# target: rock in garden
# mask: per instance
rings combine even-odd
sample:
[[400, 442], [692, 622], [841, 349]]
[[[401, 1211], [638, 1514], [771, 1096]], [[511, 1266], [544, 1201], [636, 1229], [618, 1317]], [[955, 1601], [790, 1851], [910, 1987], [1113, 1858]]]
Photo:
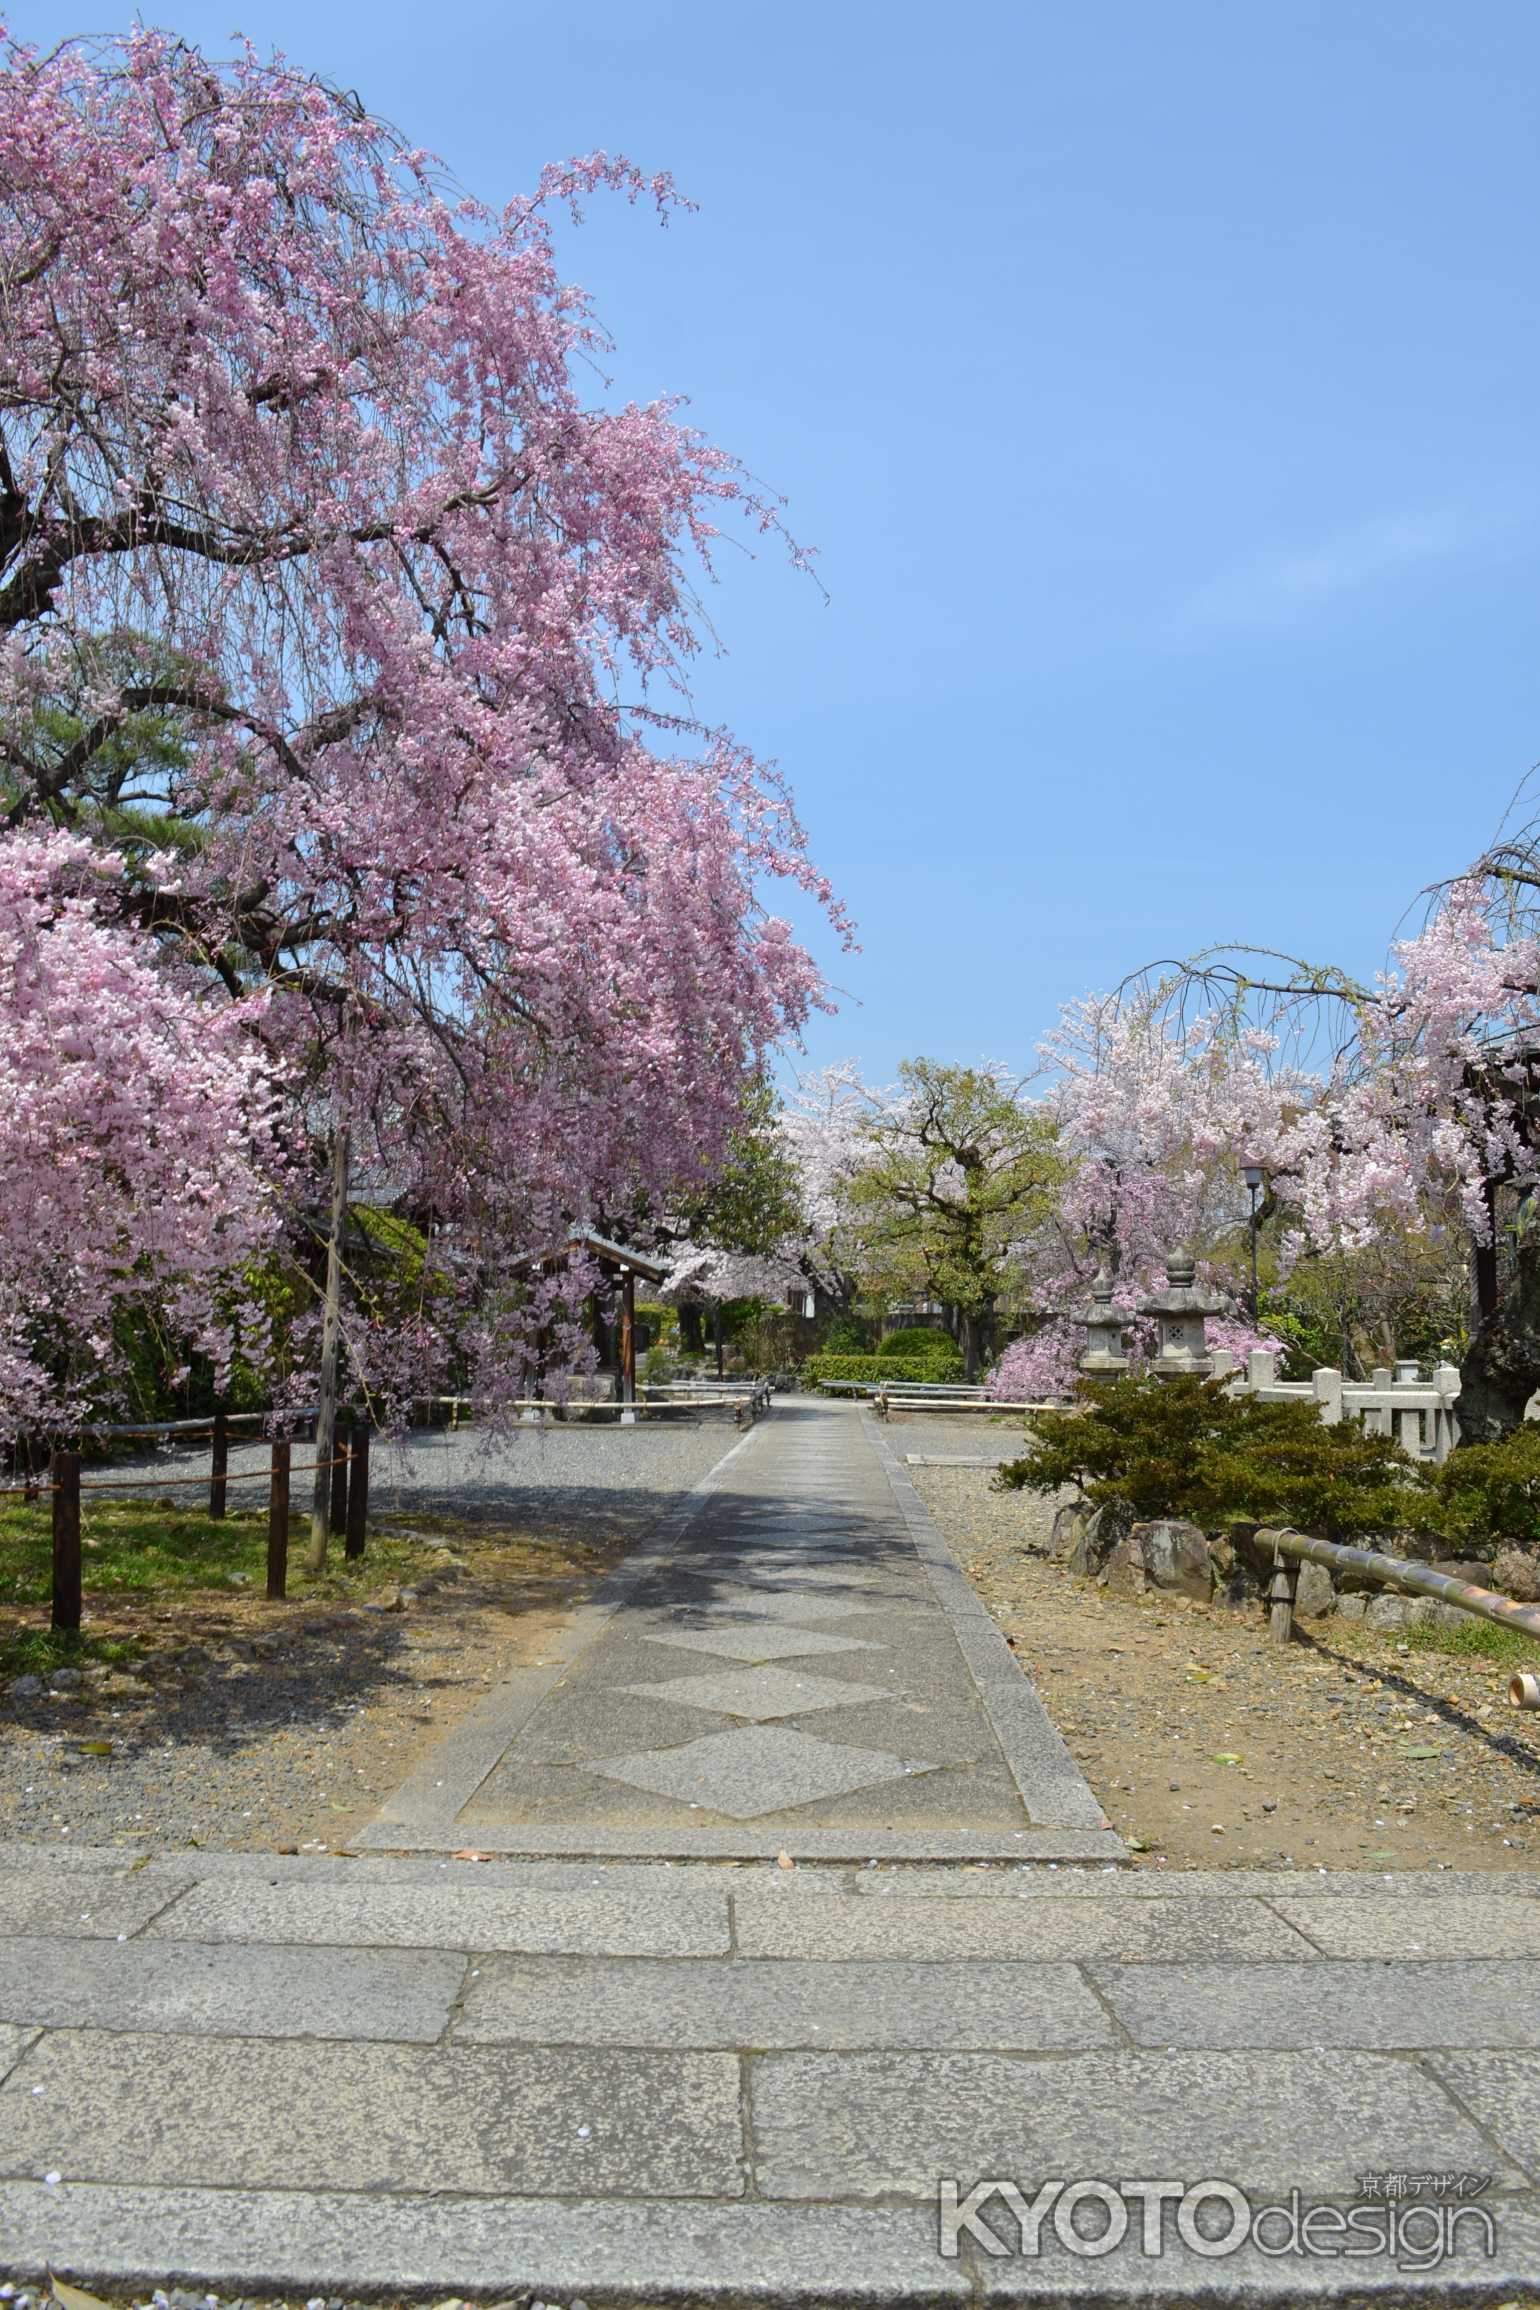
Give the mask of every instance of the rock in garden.
[[1119, 1542], [1127, 1537], [1132, 1528], [1132, 1520], [1126, 1510], [1114, 1505], [1107, 1505], [1093, 1511], [1085, 1521], [1066, 1561], [1066, 1567], [1070, 1572], [1084, 1576], [1098, 1575]]
[[1518, 1602], [1540, 1602], [1540, 1556], [1530, 1551], [1510, 1545], [1500, 1549], [1494, 1558], [1490, 1573], [1490, 1583]]
[[1102, 1574], [1106, 1584], [1114, 1593], [1137, 1596], [1147, 1594], [1150, 1586], [1143, 1555], [1142, 1536], [1145, 1529], [1141, 1525], [1117, 1542], [1107, 1559]]
[[1417, 1597], [1408, 1599], [1407, 1626], [1456, 1627], [1471, 1620], [1471, 1616], [1457, 1607], [1433, 1598]]
[[1484, 1588], [1491, 1588], [1494, 1583], [1494, 1565], [1480, 1559], [1434, 1558], [1429, 1568], [1442, 1575]]
[[1067, 1559], [1072, 1555], [1083, 1536], [1085, 1529], [1095, 1512], [1086, 1501], [1073, 1501], [1062, 1504], [1054, 1514], [1049, 1543], [1049, 1553], [1056, 1559]]
[[44, 1689], [43, 1680], [39, 1675], [26, 1674], [13, 1679], [8, 1686], [9, 1697], [15, 1700], [24, 1701], [41, 1696]]
[[83, 1682], [82, 1671], [77, 1667], [64, 1666], [56, 1669], [50, 1674], [49, 1683], [51, 1690], [62, 1692], [72, 1691], [79, 1688]]
[[1412, 1599], [1404, 1596], [1390, 1593], [1379, 1593], [1368, 1599], [1363, 1615], [1366, 1625], [1385, 1630], [1400, 1630], [1409, 1625]]
[[1308, 1561], [1299, 1563], [1294, 1609], [1296, 1616], [1307, 1618], [1321, 1618], [1333, 1613], [1337, 1602], [1332, 1575], [1324, 1566]]
[[1231, 1611], [1249, 1610], [1262, 1595], [1262, 1586], [1252, 1565], [1246, 1559], [1230, 1536], [1220, 1535], [1209, 1540], [1209, 1556], [1214, 1585], [1212, 1601], [1216, 1607]]
[[1200, 1528], [1189, 1522], [1171, 1519], [1136, 1526], [1131, 1538], [1140, 1540], [1146, 1577], [1157, 1589], [1186, 1595], [1204, 1604], [1208, 1601], [1213, 1583], [1208, 1541]]

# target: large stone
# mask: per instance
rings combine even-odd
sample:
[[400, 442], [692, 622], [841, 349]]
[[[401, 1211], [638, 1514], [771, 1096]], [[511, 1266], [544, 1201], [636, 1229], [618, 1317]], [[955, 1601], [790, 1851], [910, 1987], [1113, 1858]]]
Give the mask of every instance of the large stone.
[[1055, 1512], [1050, 1534], [1049, 1553], [1056, 1559], [1064, 1560], [1072, 1555], [1095, 1511], [1087, 1501], [1077, 1500], [1064, 1503]]
[[1134, 1536], [1141, 1541], [1146, 1578], [1156, 1589], [1185, 1595], [1199, 1602], [1208, 1602], [1213, 1583], [1208, 1542], [1202, 1530], [1192, 1523], [1176, 1520], [1164, 1520], [1135, 1527]]
[[1116, 1547], [1132, 1530], [1132, 1518], [1127, 1510], [1118, 1505], [1108, 1504], [1094, 1510], [1084, 1523], [1066, 1560], [1066, 1569], [1082, 1577], [1099, 1575]]
[[1384, 1591], [1369, 1597], [1363, 1615], [1366, 1625], [1382, 1630], [1397, 1631], [1405, 1629], [1410, 1623], [1412, 1599], [1397, 1593]]
[[1105, 1583], [1116, 1592], [1139, 1595], [1152, 1589], [1183, 1594], [1198, 1602], [1207, 1602], [1213, 1586], [1207, 1539], [1198, 1527], [1175, 1519], [1136, 1524], [1113, 1548], [1105, 1564]]
[[1415, 1597], [1408, 1599], [1407, 1627], [1457, 1627], [1472, 1617], [1458, 1607], [1433, 1598]]
[[1303, 1560], [1299, 1563], [1294, 1608], [1295, 1616], [1306, 1618], [1322, 1618], [1331, 1614], [1336, 1605], [1336, 1592], [1331, 1573], [1324, 1566]]
[[1212, 1600], [1216, 1607], [1233, 1612], [1251, 1611], [1265, 1591], [1254, 1565], [1243, 1552], [1234, 1535], [1222, 1534], [1209, 1539], [1209, 1556], [1214, 1585]]
[[1498, 1551], [1490, 1568], [1491, 1584], [1518, 1602], [1540, 1602], [1540, 1554], [1509, 1544]]
[[1479, 1587], [1490, 1588], [1493, 1584], [1493, 1565], [1484, 1559], [1474, 1558], [1468, 1559], [1435, 1557], [1430, 1560], [1430, 1569], [1442, 1575]]
[[1117, 1542], [1107, 1559], [1101, 1576], [1108, 1588], [1117, 1594], [1140, 1596], [1148, 1593], [1150, 1584], [1146, 1570], [1141, 1539], [1142, 1526], [1137, 1528]]

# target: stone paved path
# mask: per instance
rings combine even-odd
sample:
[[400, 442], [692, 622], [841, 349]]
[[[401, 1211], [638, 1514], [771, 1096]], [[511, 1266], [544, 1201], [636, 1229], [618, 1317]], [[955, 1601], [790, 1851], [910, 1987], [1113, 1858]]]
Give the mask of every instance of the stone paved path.
[[[423, 1849], [348, 1858], [0, 1847], [0, 2272], [20, 2280], [48, 2267], [98, 2287], [192, 2283], [222, 2292], [670, 2307], [978, 2304], [1178, 2305], [1528, 2301], [1540, 2281], [1540, 1878], [1137, 1873], [1113, 1860], [948, 1861], [951, 1846], [1106, 1833], [1059, 1824], [1085, 1799], [1011, 1659], [988, 1648], [972, 1602], [876, 1438], [853, 1414], [776, 1419], [699, 1490], [586, 1624], [541, 1692], [513, 1694], [376, 1833]], [[1184, 2231], [1168, 2204], [1146, 2253], [1142, 2203], [1107, 2253], [1075, 2252], [1057, 2199], [1025, 2253], [1007, 2200], [990, 2198], [952, 2256], [939, 2251], [938, 2186], [1010, 2181], [1028, 2207], [1048, 2182], [1226, 2184]], [[1415, 2192], [1440, 2177], [1474, 2205], [1448, 2261], [1430, 2255], [1428, 2206], [1395, 2255], [1340, 2256], [1366, 2174]], [[461, 1859], [431, 1847], [475, 1822], [476, 1844], [611, 1840], [675, 1857]], [[1242, 2236], [1236, 2220], [1295, 2191], [1314, 2205], [1315, 2257]], [[783, 1846], [851, 1848], [787, 1868], [752, 1853], [764, 1824]], [[823, 1759], [752, 1736], [807, 1728]], [[942, 1858], [871, 1861], [880, 1838]], [[726, 1733], [699, 1769], [680, 1755]], [[709, 1683], [687, 1703], [656, 1687]], [[1093, 2190], [1081, 2227], [1105, 2224]]]
[[801, 1402], [781, 1408], [732, 1450], [649, 1545], [628, 1559], [545, 1664], [505, 1684], [399, 1794], [365, 1841], [376, 1849], [699, 1857], [914, 1858], [1116, 1858], [1122, 1854], [1096, 1800], [874, 1424], [852, 1406]]

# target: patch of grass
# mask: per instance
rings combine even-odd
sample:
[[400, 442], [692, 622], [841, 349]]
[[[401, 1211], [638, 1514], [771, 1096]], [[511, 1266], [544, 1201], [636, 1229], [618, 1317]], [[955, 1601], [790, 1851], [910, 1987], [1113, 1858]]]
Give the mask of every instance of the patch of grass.
[[[262, 1594], [266, 1579], [267, 1511], [237, 1510], [216, 1521], [202, 1507], [163, 1507], [150, 1501], [92, 1497], [82, 1488], [83, 1590], [86, 1612], [120, 1599], [144, 1602], [176, 1596]], [[86, 1661], [130, 1661], [144, 1648], [141, 1643], [84, 1630], [79, 1636], [54, 1632], [39, 1617], [46, 1614], [52, 1589], [51, 1506], [48, 1498], [30, 1504], [10, 1499], [0, 1505], [0, 1677], [37, 1673]], [[340, 1535], [333, 1535], [325, 1571], [313, 1578], [303, 1569], [309, 1518], [296, 1515], [291, 1521], [287, 1592], [294, 1602], [356, 1601], [385, 1585], [409, 1585], [439, 1561], [425, 1540], [371, 1528], [364, 1557], [348, 1562]]]
[[74, 1634], [57, 1632], [45, 1626], [0, 1627], [0, 1680], [25, 1674], [48, 1676], [55, 1668], [79, 1665], [89, 1660], [113, 1664], [132, 1660], [141, 1648], [125, 1639], [95, 1638], [88, 1633]]
[[1534, 1668], [1540, 1658], [1540, 1642], [1520, 1631], [1470, 1616], [1457, 1625], [1419, 1624], [1408, 1628], [1400, 1638], [1412, 1648], [1458, 1657], [1478, 1657], [1521, 1668]]

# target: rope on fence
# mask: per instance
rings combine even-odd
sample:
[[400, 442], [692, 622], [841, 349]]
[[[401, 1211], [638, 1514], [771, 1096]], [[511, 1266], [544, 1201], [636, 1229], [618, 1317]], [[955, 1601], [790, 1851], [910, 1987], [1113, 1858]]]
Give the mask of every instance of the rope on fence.
[[[153, 1485], [157, 1490], [207, 1485], [210, 1479], [205, 1475], [175, 1479], [149, 1474], [138, 1477], [82, 1483], [78, 1488], [82, 1495], [116, 1489], [144, 1491]], [[40, 1482], [31, 1486], [15, 1485], [0, 1487], [0, 1497], [11, 1496], [34, 1498], [54, 1492], [58, 1487]], [[291, 1472], [295, 1474], [311, 1473], [318, 1468], [330, 1469], [347, 1464], [348, 1455], [342, 1454], [330, 1459], [294, 1465]], [[228, 1472], [225, 1480], [230, 1483], [268, 1481], [271, 1475], [268, 1467], [242, 1472]]]

